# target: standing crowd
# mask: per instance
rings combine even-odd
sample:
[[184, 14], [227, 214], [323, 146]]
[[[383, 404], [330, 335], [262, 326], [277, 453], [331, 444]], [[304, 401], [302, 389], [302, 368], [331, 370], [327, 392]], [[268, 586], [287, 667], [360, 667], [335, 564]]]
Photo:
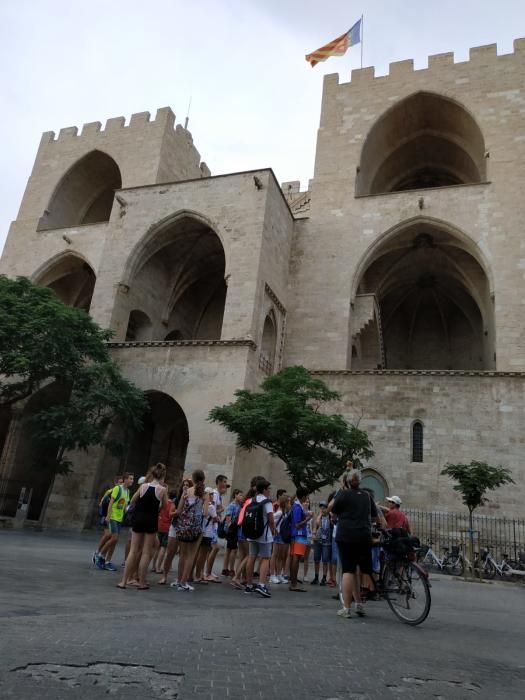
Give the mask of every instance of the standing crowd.
[[[379, 567], [378, 547], [373, 528], [403, 528], [410, 533], [410, 524], [401, 509], [401, 500], [398, 496], [387, 497], [385, 506], [376, 505], [373, 493], [361, 486], [361, 474], [349, 461], [339, 489], [319, 504], [319, 513], [313, 514], [307, 489], [299, 487], [293, 497], [281, 488], [272, 498], [270, 482], [263, 476], [253, 476], [247, 493], [234, 488], [229, 503], [225, 503], [230, 485], [226, 476], [217, 475], [214, 488], [206, 484], [204, 471], [197, 470], [184, 479], [178, 492], [169, 491], [165, 482], [166, 467], [159, 463], [153, 466], [145, 477], [139, 478], [136, 492], [130, 497], [134, 476], [126, 472], [103, 495], [99, 504], [99, 514], [105, 530], [91, 559], [98, 569], [118, 571], [112, 557], [123, 526], [131, 526], [130, 538], [126, 544], [123, 574], [117, 586], [121, 590], [133, 585], [140, 590], [149, 590], [148, 575], [151, 571], [161, 575], [158, 585], [167, 585], [174, 559], [178, 555], [174, 580], [168, 585], [180, 592], [192, 592], [196, 585], [208, 585], [228, 581], [236, 590], [271, 598], [271, 586], [286, 584], [290, 592], [305, 593], [304, 583], [308, 577], [310, 555], [313, 551], [314, 574], [310, 584], [336, 588], [338, 568], [340, 573], [340, 596], [344, 604], [338, 615], [350, 618], [352, 602], [358, 615], [364, 615], [363, 601], [376, 597], [375, 583]], [[220, 577], [214, 571], [215, 560], [222, 547], [218, 540], [225, 542], [225, 553]]]

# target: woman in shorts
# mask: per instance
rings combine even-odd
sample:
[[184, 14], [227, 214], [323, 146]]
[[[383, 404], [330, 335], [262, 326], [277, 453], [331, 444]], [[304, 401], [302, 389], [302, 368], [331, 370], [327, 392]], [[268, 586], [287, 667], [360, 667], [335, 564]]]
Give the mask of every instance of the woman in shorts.
[[117, 585], [124, 590], [138, 562], [138, 590], [144, 590], [150, 588], [146, 580], [146, 576], [153, 552], [154, 542], [157, 536], [159, 509], [165, 506], [167, 502], [167, 488], [160, 483], [165, 479], [166, 470], [165, 465], [158, 463], [149, 470], [145, 483], [141, 485], [132, 498], [131, 503], [134, 507], [133, 514], [131, 547], [129, 555], [126, 561], [123, 578]]

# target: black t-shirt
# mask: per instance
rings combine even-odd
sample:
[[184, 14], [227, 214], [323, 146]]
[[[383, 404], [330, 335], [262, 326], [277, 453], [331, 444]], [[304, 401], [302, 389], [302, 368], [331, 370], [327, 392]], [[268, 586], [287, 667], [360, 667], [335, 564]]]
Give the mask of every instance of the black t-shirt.
[[371, 529], [371, 520], [377, 516], [377, 509], [374, 502], [366, 491], [358, 489], [341, 490], [336, 496], [333, 507], [332, 512], [338, 516], [336, 536], [336, 541], [347, 542], [355, 542], [370, 537]]

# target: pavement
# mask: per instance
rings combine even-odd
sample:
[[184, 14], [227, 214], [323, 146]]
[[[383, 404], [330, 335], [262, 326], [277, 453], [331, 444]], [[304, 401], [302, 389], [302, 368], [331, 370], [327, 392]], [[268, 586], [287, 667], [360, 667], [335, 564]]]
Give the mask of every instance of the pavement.
[[[499, 583], [490, 584], [468, 583], [440, 576], [432, 577], [432, 609], [425, 623], [415, 628], [400, 623], [384, 602], [368, 603], [366, 618], [339, 619], [336, 615], [339, 604], [331, 599], [332, 589], [309, 586], [307, 594], [290, 594], [285, 586], [273, 586], [271, 600], [235, 591], [226, 583], [197, 587], [193, 593], [178, 593], [173, 589], [153, 585], [158, 577], [152, 574], [150, 591], [116, 589], [117, 574], [94, 569], [90, 557], [99, 533], [81, 535], [0, 531], [0, 700], [46, 700], [112, 698], [167, 700], [244, 698], [353, 700], [411, 698], [454, 699], [523, 699], [525, 691], [525, 586]], [[121, 562], [121, 549], [114, 561]]]

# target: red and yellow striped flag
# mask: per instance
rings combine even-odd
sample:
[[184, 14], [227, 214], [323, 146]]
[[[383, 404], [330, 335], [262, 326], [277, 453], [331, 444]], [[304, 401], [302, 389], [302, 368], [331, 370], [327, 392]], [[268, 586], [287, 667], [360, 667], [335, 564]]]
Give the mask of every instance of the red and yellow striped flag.
[[351, 29], [322, 47], [304, 57], [313, 67], [318, 63], [326, 60], [331, 56], [341, 56], [345, 54], [349, 47], [361, 42], [361, 18]]

